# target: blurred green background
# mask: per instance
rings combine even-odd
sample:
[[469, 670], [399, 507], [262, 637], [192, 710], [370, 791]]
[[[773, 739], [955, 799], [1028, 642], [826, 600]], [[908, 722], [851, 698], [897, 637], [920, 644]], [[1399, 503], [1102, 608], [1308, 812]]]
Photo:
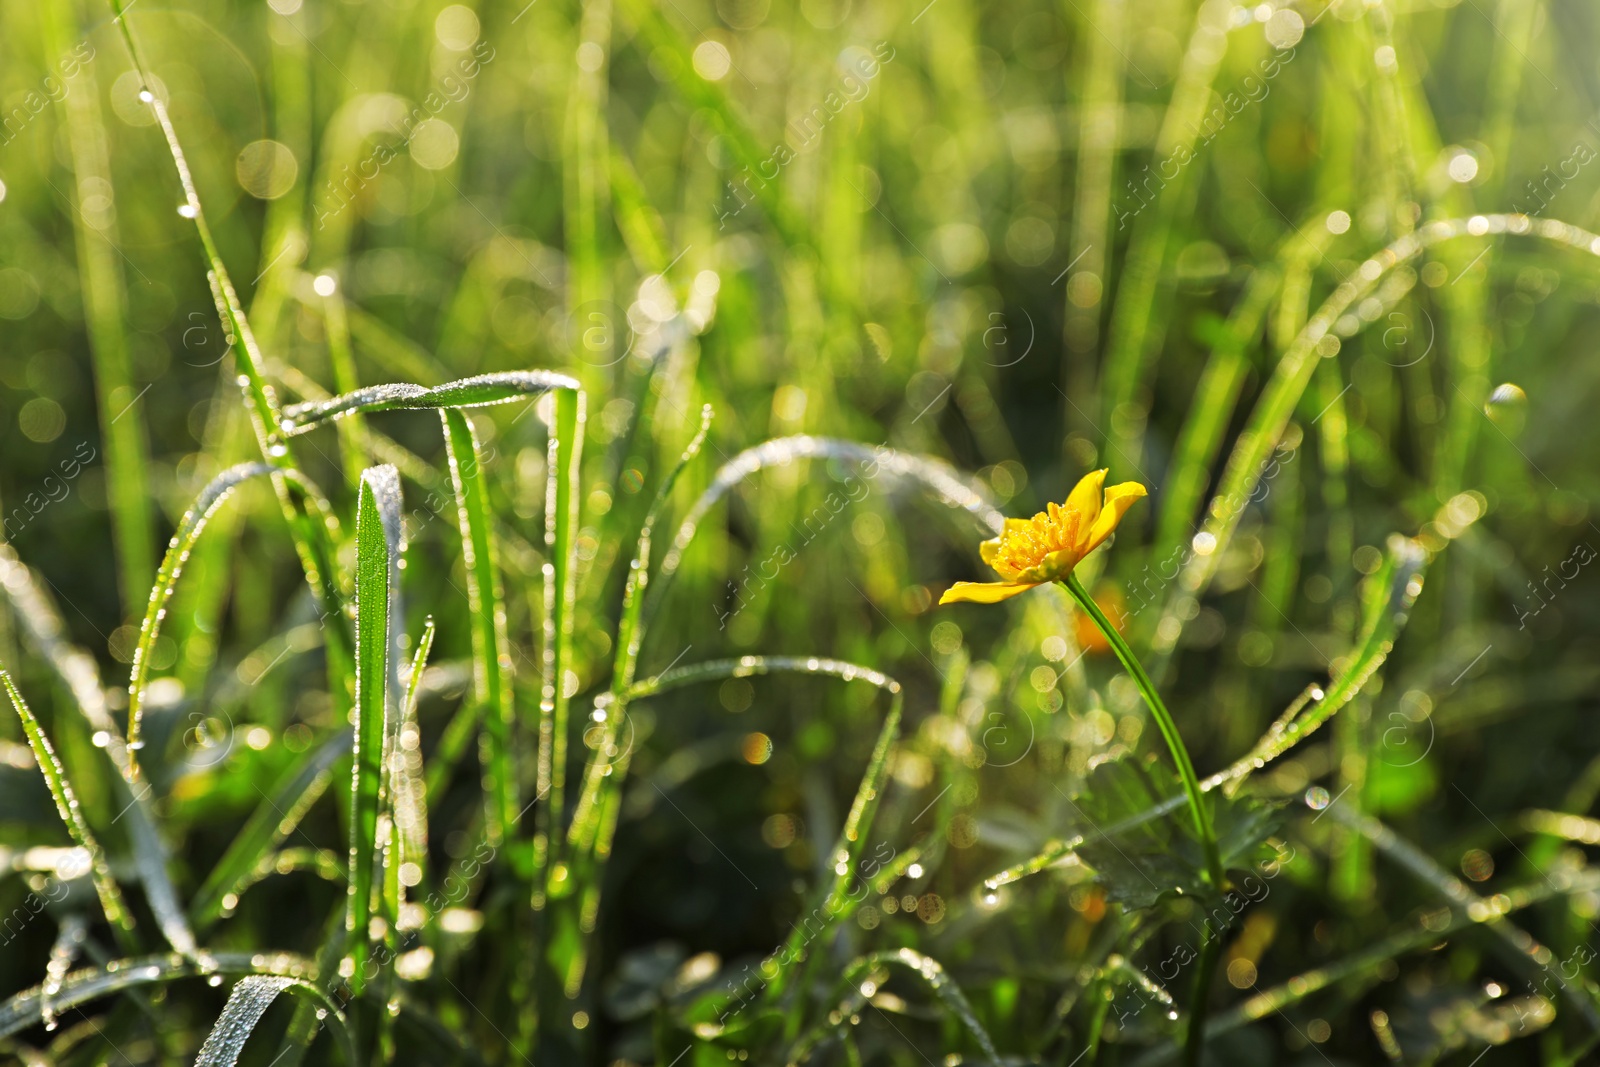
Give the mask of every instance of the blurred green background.
[[[1309, 787], [1389, 826], [1481, 898], [1582, 874], [1597, 842], [1595, 527], [1597, 246], [1518, 235], [1519, 225], [1600, 225], [1598, 12], [1572, 0], [1279, 3], [665, 0], [451, 4], [398, 0], [188, 4], [137, 0], [128, 15], [281, 401], [316, 400], [363, 385], [545, 367], [573, 374], [588, 392], [572, 691], [579, 718], [609, 681], [622, 588], [649, 498], [711, 404], [716, 421], [657, 529], [657, 558], [719, 464], [774, 436], [825, 435], [943, 459], [1006, 515], [1031, 515], [1099, 465], [1152, 490], [1092, 568], [1097, 594], [1156, 672], [1202, 775], [1237, 760], [1305, 686], [1340, 673], [1357, 642], [1364, 583], [1397, 533], [1435, 558], [1383, 672], [1324, 730], [1249, 782], [1282, 809], [1271, 840], [1296, 858], [1229, 932], [1212, 1014], [1266, 989], [1290, 991], [1263, 1019], [1239, 1018], [1213, 1045], [1214, 1062], [1291, 1063], [1572, 1063], [1594, 1054], [1600, 1004], [1587, 959], [1600, 892], [1566, 886], [1516, 920], [1551, 956], [1509, 961], [1497, 934], [1425, 925], [1462, 900], [1348, 826], [1297, 803]], [[1048, 589], [1001, 608], [931, 607], [953, 579], [984, 579], [974, 517], [848, 460], [797, 459], [751, 476], [706, 516], [642, 648], [644, 670], [744, 654], [836, 657], [886, 672], [905, 686], [905, 722], [872, 844], [927, 856], [814, 950], [830, 983], [861, 954], [906, 946], [940, 960], [1007, 1062], [1126, 1063], [1173, 1049], [1167, 1012], [1127, 1010], [1196, 924], [1181, 900], [1127, 909], [1079, 862], [989, 893], [983, 880], [1093, 822], [1080, 803], [1091, 768], [1128, 751], [1165, 757], [1133, 689]], [[209, 477], [258, 453], [172, 156], [106, 5], [0, 0], [0, 509], [7, 543], [103, 672], [114, 712], [165, 541]], [[632, 709], [631, 768], [575, 1032], [550, 1061], [656, 1063], [663, 1018], [699, 990], [732, 988], [803, 919], [867, 761], [887, 699], [827, 678], [753, 678], [686, 689]], [[336, 731], [314, 605], [272, 494], [254, 486], [222, 510], [190, 564], [151, 662], [159, 678], [144, 757], [185, 900], [302, 752]], [[298, 437], [298, 460], [351, 529], [360, 468], [391, 461], [406, 478], [406, 632], [433, 616], [440, 634], [420, 711], [424, 763], [447, 750], [429, 812], [439, 875], [484, 835], [474, 751], [447, 727], [472, 698], [466, 582], [445, 453], [431, 415], [394, 412]], [[489, 1062], [515, 1062], [525, 891], [515, 855], [479, 881], [407, 1002]], [[519, 709], [539, 704], [547, 416], [530, 401], [475, 413], [499, 534]], [[196, 1052], [227, 993], [192, 981], [22, 1033], [46, 1063], [176, 1062]], [[29, 634], [15, 590], [0, 612], [0, 657], [30, 694], [117, 869], [132, 850], [103, 758]], [[982, 1056], [969, 1027], [925, 987], [900, 981], [809, 1055], [824, 1062], [951, 1063]], [[0, 726], [0, 917], [26, 907], [52, 866], [26, 849], [67, 843], [15, 720]], [[343, 881], [298, 869], [255, 886], [208, 944], [315, 957]], [[1280, 426], [1252, 415], [1309, 319], [1382, 248], [1439, 222], [1504, 211], [1533, 218], [1461, 225], [1329, 318]], [[97, 915], [81, 878], [70, 903], [7, 931], [0, 994], [40, 983], [64, 914]], [[1221, 541], [1200, 529], [1233, 446], [1266, 456]], [[343, 849], [338, 787], [305, 817], [302, 846]], [[1285, 985], [1307, 968], [1355, 959], [1327, 989]], [[473, 1055], [401, 1045], [394, 1062], [474, 1062]], [[1173, 582], [1217, 545], [1201, 591]], [[110, 959], [111, 943], [91, 924], [84, 960]], [[1437, 940], [1381, 951], [1419, 921]], [[820, 1020], [837, 997], [825, 981], [806, 995]], [[1558, 996], [1540, 973], [1571, 964]], [[273, 1062], [264, 1039], [241, 1062]]]

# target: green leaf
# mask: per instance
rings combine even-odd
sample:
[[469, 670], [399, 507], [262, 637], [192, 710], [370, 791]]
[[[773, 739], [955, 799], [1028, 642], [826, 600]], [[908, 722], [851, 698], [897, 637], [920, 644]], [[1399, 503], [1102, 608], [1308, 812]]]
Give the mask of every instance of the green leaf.
[[[1109, 901], [1143, 909], [1173, 895], [1205, 898], [1217, 895], [1206, 879], [1204, 855], [1191, 821], [1180, 807], [1153, 820], [1145, 814], [1182, 790], [1176, 776], [1158, 761], [1129, 757], [1102, 761], [1087, 775], [1081, 792], [1071, 801], [1085, 839], [1076, 854], [1094, 869]], [[1254, 798], [1227, 798], [1215, 790], [1207, 795], [1224, 869], [1250, 867], [1266, 857], [1261, 848], [1277, 824], [1276, 809]]]
[[133, 929], [134, 921], [125, 906], [102, 849], [85, 822], [72, 786], [48, 738], [5, 669], [0, 666], [0, 683], [5, 689], [20, 719], [30, 747], [49, 788], [59, 813], [75, 843], [87, 853], [93, 883], [108, 921], [125, 931]]
[[[392, 703], [398, 699], [399, 685], [393, 676], [398, 659], [393, 646], [398, 602], [398, 564], [401, 547], [401, 496], [398, 472], [391, 466], [379, 466], [363, 471], [357, 507], [356, 633], [356, 720], [354, 732], [349, 872], [350, 880], [346, 914], [347, 958], [355, 967], [349, 979], [356, 994], [364, 985], [375, 874], [383, 869], [386, 856], [378, 841], [378, 820], [383, 799], [385, 746]], [[396, 916], [382, 915], [392, 929]]]

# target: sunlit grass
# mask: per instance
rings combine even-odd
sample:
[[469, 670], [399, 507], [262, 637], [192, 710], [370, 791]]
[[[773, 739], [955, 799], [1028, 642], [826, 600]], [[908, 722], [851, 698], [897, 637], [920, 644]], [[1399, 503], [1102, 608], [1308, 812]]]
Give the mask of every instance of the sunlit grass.
[[[1037, 5], [714, 2], [304, 3], [162, 7], [53, 1], [0, 7], [0, 522], [0, 671], [14, 715], [0, 730], [0, 1054], [30, 1063], [730, 1063], [1586, 1062], [1600, 1041], [1593, 934], [1600, 763], [1592, 743], [1594, 470], [1597, 128], [1589, 111], [1594, 16], [1569, 4], [1129, 2]], [[997, 607], [934, 606], [961, 579], [992, 579], [974, 547], [1103, 471], [1150, 493], [1059, 573], [1000, 567], [1032, 590]]]

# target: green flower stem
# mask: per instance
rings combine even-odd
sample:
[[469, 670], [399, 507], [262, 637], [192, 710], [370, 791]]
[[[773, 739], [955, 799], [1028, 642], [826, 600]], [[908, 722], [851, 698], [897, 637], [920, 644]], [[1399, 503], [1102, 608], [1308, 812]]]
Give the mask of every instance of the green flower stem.
[[1200, 1067], [1203, 1047], [1206, 1012], [1212, 983], [1222, 946], [1222, 931], [1209, 928], [1203, 939], [1192, 988], [1189, 1014], [1184, 1047], [1184, 1061], [1187, 1067]]
[[[1208, 878], [1216, 892], [1224, 891], [1225, 879], [1214, 829], [1191, 761], [1175, 723], [1152, 682], [1130, 648], [1075, 575], [1070, 573], [1062, 583], [1076, 602], [1096, 624], [1141, 692], [1166, 741], [1184, 786], [1195, 827], [1204, 851]], [[1191, 1000], [1184, 1052], [1187, 1066], [1198, 1067], [1204, 1042], [1204, 1023], [1212, 976], [1220, 949], [1220, 938], [1213, 932], [1203, 941]]]
[[1225, 879], [1215, 834], [1193, 765], [1172, 717], [1152, 682], [1130, 648], [1074, 574], [1069, 573], [1062, 584], [1101, 631], [1136, 684], [1152, 713], [1172, 755], [1185, 790], [1194, 824], [1204, 852], [1208, 878], [1219, 893], [1225, 889]]

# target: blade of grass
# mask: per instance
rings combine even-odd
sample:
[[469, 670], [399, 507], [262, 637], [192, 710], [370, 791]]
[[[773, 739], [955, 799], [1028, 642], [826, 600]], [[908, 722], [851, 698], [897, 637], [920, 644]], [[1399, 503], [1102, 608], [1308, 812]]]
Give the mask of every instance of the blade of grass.
[[131, 753], [107, 706], [96, 661], [66, 640], [64, 627], [57, 612], [40, 589], [31, 570], [17, 560], [9, 546], [0, 544], [0, 586], [15, 607], [15, 614], [36, 650], [45, 658], [74, 699], [75, 704], [100, 741], [117, 772], [119, 797], [125, 802], [118, 819], [126, 818], [136, 866], [149, 904], [168, 943], [187, 958], [200, 960], [198, 947], [181, 908], [167, 866], [168, 851], [156, 829], [150, 805], [151, 786], [138, 780]]
[[[720, 86], [700, 76], [694, 69], [691, 47], [658, 6], [645, 0], [623, 0], [622, 11], [655, 59], [655, 69], [662, 72], [673, 89], [693, 108], [705, 110], [720, 137], [724, 139], [737, 165], [747, 174], [756, 174], [767, 164], [768, 153]], [[780, 182], [756, 180], [755, 196], [780, 239], [791, 249], [802, 250], [813, 247], [808, 231], [783, 192]]]
[[[848, 966], [837, 984], [841, 987], [857, 987], [854, 991], [858, 997], [862, 979], [891, 965], [902, 967], [925, 983], [944, 1007], [971, 1035], [990, 1064], [999, 1065], [1002, 1061], [991, 1037], [962, 991], [939, 962], [933, 958], [908, 947], [871, 953], [856, 960]], [[797, 1063], [804, 1060], [802, 1051], [807, 1042], [804, 1038], [790, 1053], [789, 1061]], [[843, 1009], [839, 1014], [847, 1020], [853, 1012]]]
[[1155, 543], [1157, 554], [1183, 543], [1195, 517], [1195, 512], [1250, 366], [1246, 351], [1258, 338], [1269, 304], [1278, 291], [1282, 276], [1270, 266], [1254, 271], [1226, 324], [1220, 331], [1195, 391], [1193, 402], [1175, 444], [1171, 472], [1165, 481]]
[[1600, 256], [1594, 234], [1561, 221], [1500, 214], [1433, 222], [1397, 240], [1365, 261], [1329, 296], [1279, 360], [1229, 458], [1203, 528], [1208, 550], [1193, 553], [1184, 565], [1157, 630], [1152, 657], [1158, 665], [1173, 652], [1184, 622], [1180, 606], [1201, 596], [1210, 583], [1250, 499], [1322, 356], [1336, 352], [1340, 344], [1332, 326], [1355, 302], [1370, 294], [1390, 271], [1435, 244], [1464, 237], [1496, 233], [1533, 236]]
[[639, 652], [646, 630], [641, 620], [645, 595], [648, 587], [654, 528], [680, 474], [698, 454], [708, 434], [713, 414], [712, 406], [703, 407], [700, 428], [661, 483], [641, 528], [635, 554], [630, 567], [617, 629], [616, 648], [607, 718], [593, 758], [589, 761], [582, 793], [576, 806], [569, 834], [569, 843], [577, 854], [594, 848], [596, 828], [591, 817], [603, 787], [609, 783], [611, 790], [621, 790], [620, 775], [607, 773], [608, 761], [604, 754], [615, 741], [626, 711], [626, 705], [635, 677]]
[[412, 659], [401, 708], [400, 728], [397, 732], [400, 743], [396, 763], [393, 807], [402, 847], [399, 861], [415, 865], [418, 883], [426, 873], [428, 844], [428, 809], [421, 751], [421, 733], [417, 715], [423, 677], [436, 635], [436, 625], [430, 615], [426, 620]]
[[[87, 199], [112, 188], [105, 130], [93, 64], [78, 67], [79, 84], [60, 98], [66, 112], [67, 141], [74, 181], [73, 225], [105, 457], [107, 495], [110, 506], [124, 616], [136, 610], [150, 584], [155, 554], [152, 502], [148, 474], [148, 447], [143, 420], [132, 409], [141, 396], [135, 385], [126, 329], [127, 293], [120, 260], [132, 264], [120, 250], [120, 235], [115, 215], [109, 211], [91, 215], [84, 206]], [[48, 4], [40, 6], [52, 55], [66, 55], [78, 33], [73, 5]]]
[[544, 675], [540, 705], [537, 796], [545, 801], [539, 811], [535, 839], [536, 875], [547, 875], [535, 885], [536, 909], [549, 891], [548, 876], [559, 861], [564, 824], [564, 796], [566, 772], [569, 692], [566, 678], [571, 664], [572, 618], [575, 605], [575, 545], [578, 520], [578, 485], [584, 424], [584, 397], [580, 391], [564, 390], [556, 394], [548, 450], [546, 513], [546, 562], [544, 568]]
[[454, 487], [465, 568], [474, 665], [474, 700], [481, 706], [477, 715], [482, 723], [482, 761], [488, 838], [493, 847], [516, 835], [519, 805], [513, 736], [514, 720], [510, 646], [498, 555], [478, 440], [469, 417], [457, 409], [441, 410], [452, 483]]
[[[62, 1013], [102, 997], [152, 985], [165, 985], [179, 979], [213, 974], [230, 975], [278, 975], [310, 984], [318, 977], [315, 965], [305, 958], [285, 953], [217, 952], [208, 970], [190, 959], [172, 954], [158, 954], [118, 960], [101, 967], [85, 969], [68, 975], [51, 999], [55, 1011]], [[0, 1038], [9, 1037], [41, 1021], [42, 986], [36, 986], [15, 995], [0, 1005]], [[313, 986], [310, 991], [316, 993], [334, 1021], [336, 1034], [343, 1026], [343, 1018], [332, 1003]]]
[[[1143, 433], [1145, 405], [1138, 399], [1148, 356], [1158, 345], [1165, 318], [1154, 313], [1166, 253], [1179, 220], [1193, 202], [1201, 168], [1192, 164], [1199, 135], [1211, 103], [1213, 83], [1228, 48], [1227, 17], [1221, 7], [1200, 4], [1169, 103], [1152, 151], [1156, 183], [1153, 211], [1136, 188], [1132, 230], [1108, 326], [1100, 394], [1107, 444], [1138, 462], [1139, 441]], [[1149, 192], [1149, 166], [1139, 174], [1140, 187]], [[1171, 179], [1163, 172], [1168, 161], [1180, 164]], [[1126, 213], [1118, 209], [1118, 230], [1124, 229]]]
[[711, 427], [712, 407], [705, 405], [700, 426], [675, 465], [661, 481], [642, 527], [628, 576], [617, 631], [613, 677], [607, 696], [596, 702], [596, 718], [600, 720], [600, 731], [590, 744], [593, 753], [586, 765], [582, 788], [567, 834], [569, 880], [578, 892], [551, 899], [557, 903], [549, 917], [550, 943], [576, 946], [565, 958], [555, 960], [564, 993], [573, 998], [580, 990], [591, 952], [605, 863], [614, 833], [631, 752], [615, 757], [618, 734], [626, 717], [628, 692], [634, 680], [640, 646], [644, 637], [641, 612], [649, 577], [653, 531], [680, 474], [699, 452]]
[[[1062, 388], [1071, 396], [1086, 398], [1094, 395], [1085, 379], [1099, 341], [1101, 313], [1111, 251], [1108, 238], [1113, 207], [1112, 189], [1118, 156], [1126, 41], [1124, 5], [1116, 0], [1096, 0], [1087, 14], [1070, 4], [1085, 24], [1078, 35], [1081, 47], [1087, 54], [1079, 64], [1067, 64], [1063, 73], [1082, 79], [1077, 95], [1079, 121], [1070, 247], [1076, 268], [1065, 284], [1063, 341], [1069, 350], [1086, 358], [1063, 360]], [[1073, 417], [1067, 425], [1078, 424], [1082, 418], [1069, 400], [1066, 412]], [[1116, 419], [1114, 409], [1104, 413]]]
[[[807, 945], [816, 937], [826, 939], [830, 931], [854, 905], [849, 889], [859, 866], [888, 775], [890, 753], [898, 734], [903, 698], [899, 684], [889, 678], [883, 687], [890, 695], [890, 706], [846, 820], [831, 852], [834, 875], [832, 882], [819, 888], [811, 914], [821, 917], [821, 929], [814, 934], [803, 924], [796, 926], [781, 950], [764, 960], [761, 971], [768, 980], [764, 999], [767, 1004], [776, 1005], [784, 995], [795, 963], [803, 959], [804, 975], [797, 984], [799, 989], [809, 988], [815, 970], [826, 954], [819, 951], [807, 953]], [[803, 1012], [791, 1009], [785, 1024], [785, 1038], [791, 1043], [799, 1034]]]
[[[1416, 918], [1404, 927], [1337, 961], [1303, 972], [1281, 985], [1258, 992], [1230, 1010], [1216, 1016], [1206, 1028], [1207, 1039], [1215, 1038], [1268, 1017], [1323, 991], [1356, 979], [1379, 982], [1378, 965], [1406, 953], [1433, 948], [1445, 942], [1450, 936], [1474, 925], [1474, 920], [1461, 912], [1451, 912], [1443, 925], [1428, 926]], [[1594, 891], [1600, 887], [1600, 876], [1592, 871], [1562, 873], [1534, 884], [1513, 888], [1506, 893], [1505, 915], [1554, 899]], [[1170, 1047], [1160, 1047], [1134, 1061], [1132, 1067], [1156, 1067], [1173, 1059], [1176, 1051]]]
[[[567, 90], [562, 175], [563, 185], [563, 243], [567, 258], [566, 297], [569, 315], [577, 316], [586, 305], [606, 301], [611, 293], [602, 259], [600, 219], [606, 214], [609, 197], [608, 139], [606, 109], [612, 39], [611, 0], [583, 0], [578, 25], [578, 43], [572, 65], [574, 73]], [[611, 363], [612, 354], [605, 349], [589, 356], [604, 366]], [[578, 57], [595, 57], [595, 62], [580, 62]]]
[[1505, 962], [1535, 980], [1542, 975], [1553, 977], [1563, 998], [1581, 1016], [1592, 1031], [1600, 1034], [1600, 986], [1580, 974], [1570, 980], [1551, 965], [1556, 961], [1553, 952], [1505, 917], [1499, 903], [1481, 897], [1421, 850], [1374, 817], [1332, 803], [1321, 809], [1344, 827], [1354, 831], [1444, 899], [1452, 911], [1458, 912], [1474, 923], [1482, 924], [1495, 936]]
[[269, 464], [257, 462], [241, 464], [228, 468], [209, 483], [180, 520], [148, 596], [148, 605], [141, 623], [139, 639], [134, 654], [128, 691], [128, 744], [136, 750], [141, 745], [140, 732], [152, 653], [171, 598], [184, 565], [209, 519], [239, 485], [252, 478], [273, 473], [278, 469]]
[[404, 382], [370, 386], [331, 399], [292, 405], [283, 412], [283, 431], [290, 436], [303, 434], [330, 420], [349, 415], [376, 411], [463, 408], [497, 405], [554, 391], [570, 392], [579, 389], [577, 380], [558, 372], [542, 370], [487, 373], [457, 380], [431, 388]]
[[[346, 913], [347, 965], [354, 968], [348, 977], [353, 991], [358, 995], [366, 982], [375, 874], [385, 863], [378, 839], [378, 824], [383, 798], [385, 745], [392, 705], [399, 695], [391, 677], [395, 669], [394, 643], [398, 598], [401, 539], [401, 502], [399, 476], [393, 467], [379, 466], [363, 472], [357, 508], [356, 623], [356, 717], [354, 731], [349, 863], [350, 879]], [[392, 929], [396, 916], [380, 915]]]
[[[284, 975], [253, 974], [243, 978], [235, 985], [223, 1010], [197, 1054], [194, 1067], [233, 1067], [255, 1027], [279, 994], [287, 990], [303, 995], [342, 1021], [342, 1014], [316, 985], [301, 979]], [[357, 1061], [355, 1050], [343, 1025], [334, 1028], [345, 1062], [354, 1065]]]
[[74, 841], [87, 856], [92, 880], [107, 920], [122, 934], [133, 930], [134, 920], [124, 903], [103, 851], [84, 819], [69, 779], [48, 738], [4, 667], [0, 665], [0, 680], [20, 720], [36, 762], [43, 774], [59, 814]]
[[[190, 169], [164, 101], [152, 88], [152, 80], [125, 14], [128, 6], [121, 0], [109, 0], [116, 23], [140, 83], [140, 100], [150, 107], [164, 135], [184, 196], [183, 214], [192, 219], [200, 239], [208, 272], [207, 278], [229, 346], [234, 353], [259, 446], [265, 460], [285, 470], [299, 467], [281, 429], [276, 397], [262, 375], [262, 357], [207, 222]], [[327, 656], [331, 691], [338, 711], [348, 711], [353, 659], [348, 633], [338, 613], [339, 579], [332, 532], [291, 495], [286, 479], [275, 476], [272, 480], [306, 578], [326, 615], [340, 620], [327, 628]]]
[[228, 899], [239, 895], [255, 869], [293, 832], [332, 779], [334, 765], [352, 750], [354, 738], [350, 731], [341, 730], [317, 748], [309, 752], [285, 774], [282, 782], [258, 807], [213, 869], [195, 896], [190, 911], [195, 927], [204, 932], [229, 910]]

